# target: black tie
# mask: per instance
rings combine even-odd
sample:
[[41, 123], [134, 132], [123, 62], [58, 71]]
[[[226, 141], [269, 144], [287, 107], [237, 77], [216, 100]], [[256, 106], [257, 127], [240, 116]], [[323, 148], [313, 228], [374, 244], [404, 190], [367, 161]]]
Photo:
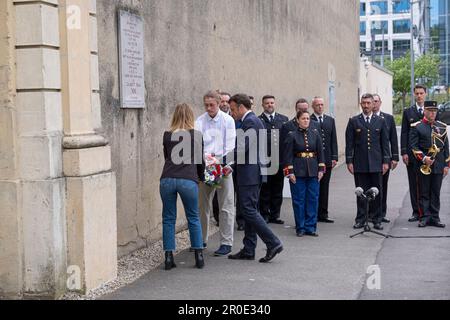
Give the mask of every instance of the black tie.
[[320, 115], [319, 120], [319, 121], [322, 126], [323, 122], [323, 117], [321, 116]]
[[366, 121], [369, 126], [370, 122], [370, 117], [367, 117], [366, 120]]
[[421, 108], [420, 107], [419, 112], [420, 116], [423, 117], [423, 109]]
[[270, 115], [270, 122], [272, 123], [274, 118], [273, 115]]

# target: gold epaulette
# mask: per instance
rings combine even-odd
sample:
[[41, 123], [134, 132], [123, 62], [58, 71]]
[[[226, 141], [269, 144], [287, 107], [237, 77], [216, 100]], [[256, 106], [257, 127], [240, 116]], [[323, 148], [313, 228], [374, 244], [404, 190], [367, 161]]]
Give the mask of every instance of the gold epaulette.
[[410, 125], [411, 127], [415, 127], [423, 121], [419, 121]]

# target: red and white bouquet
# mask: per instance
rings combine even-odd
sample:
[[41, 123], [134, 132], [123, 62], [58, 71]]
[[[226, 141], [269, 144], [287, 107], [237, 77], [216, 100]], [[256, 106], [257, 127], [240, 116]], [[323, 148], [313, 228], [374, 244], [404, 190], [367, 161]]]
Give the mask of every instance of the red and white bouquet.
[[227, 165], [228, 166], [222, 166], [219, 160], [215, 156], [214, 154], [205, 154], [205, 184], [211, 187], [219, 188], [221, 183], [223, 179], [228, 177], [233, 171], [231, 167]]

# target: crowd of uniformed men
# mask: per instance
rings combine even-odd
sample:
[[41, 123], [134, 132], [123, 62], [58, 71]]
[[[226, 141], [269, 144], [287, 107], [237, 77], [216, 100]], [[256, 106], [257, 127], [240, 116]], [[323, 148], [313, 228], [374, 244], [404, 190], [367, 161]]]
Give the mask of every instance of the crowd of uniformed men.
[[[316, 97], [311, 101], [312, 113], [307, 99], [299, 99], [295, 105], [295, 117], [291, 119], [277, 112], [276, 98], [268, 94], [262, 98], [263, 113], [258, 117], [253, 113], [254, 102], [253, 97], [243, 94], [231, 95], [225, 92], [211, 91], [204, 95], [203, 101], [206, 112], [197, 119], [194, 127], [192, 107], [180, 105], [174, 115], [172, 130], [188, 127], [201, 135], [204, 154], [212, 154], [225, 163], [231, 154], [236, 160], [236, 153], [244, 150], [245, 160], [249, 158], [250, 141], [244, 140], [243, 148], [239, 148], [236, 129], [245, 132], [267, 130], [267, 153], [270, 159], [281, 159], [271, 164], [276, 173], [264, 176], [260, 175], [262, 163], [233, 163], [233, 176], [222, 181], [219, 188], [211, 187], [202, 181], [202, 166], [198, 168], [174, 164], [168, 151], [173, 147], [167, 136], [165, 147], [166, 163], [161, 184], [163, 190], [171, 190], [171, 196], [163, 196], [163, 234], [169, 234], [171, 246], [165, 246], [165, 251], [170, 253], [174, 245], [173, 192], [186, 193], [188, 189], [182, 187], [183, 179], [198, 181], [198, 205], [201, 224], [196, 220], [196, 187], [192, 186], [192, 201], [185, 201], [185, 206], [192, 202], [192, 215], [188, 217], [191, 235], [197, 237], [193, 249], [200, 258], [201, 247], [206, 249], [209, 235], [209, 222], [213, 212], [219, 226], [220, 246], [214, 255], [236, 260], [254, 260], [257, 236], [267, 245], [267, 254], [259, 262], [269, 262], [284, 249], [282, 243], [269, 227], [269, 223], [284, 224], [280, 217], [285, 179], [289, 179], [297, 236], [318, 236], [317, 223], [333, 223], [329, 216], [328, 201], [331, 175], [338, 162], [338, 146], [335, 119], [324, 112], [324, 98]], [[416, 104], [404, 111], [401, 135], [401, 148], [400, 153], [396, 125], [393, 116], [381, 111], [382, 100], [379, 94], [364, 94], [361, 98], [360, 105], [362, 112], [349, 120], [345, 134], [345, 157], [348, 170], [354, 177], [355, 185], [366, 193], [375, 188], [379, 191], [369, 205], [368, 210], [363, 196], [357, 198], [357, 211], [354, 229], [365, 228], [369, 220], [378, 231], [383, 229], [382, 223], [390, 223], [386, 216], [389, 173], [398, 166], [401, 157], [408, 170], [408, 178], [413, 212], [409, 222], [419, 221], [419, 227], [433, 226], [445, 228], [439, 217], [441, 185], [450, 168], [449, 145], [446, 124], [437, 121], [438, 109], [435, 101], [426, 101], [427, 89], [418, 84], [415, 88]], [[243, 249], [231, 256], [236, 219], [238, 230], [245, 232]], [[172, 266], [173, 259], [169, 253], [168, 267]]]

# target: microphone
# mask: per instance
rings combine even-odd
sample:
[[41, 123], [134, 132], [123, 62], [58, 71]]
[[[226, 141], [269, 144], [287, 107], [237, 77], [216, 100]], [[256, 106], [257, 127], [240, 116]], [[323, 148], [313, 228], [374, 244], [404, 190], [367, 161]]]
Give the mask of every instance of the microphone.
[[379, 194], [379, 189], [375, 187], [374, 187], [370, 189], [364, 194], [368, 197], [372, 199], [375, 199]]
[[364, 198], [366, 197], [364, 193], [364, 190], [360, 187], [358, 187], [355, 191], [356, 196], [359, 197], [364, 197]]

